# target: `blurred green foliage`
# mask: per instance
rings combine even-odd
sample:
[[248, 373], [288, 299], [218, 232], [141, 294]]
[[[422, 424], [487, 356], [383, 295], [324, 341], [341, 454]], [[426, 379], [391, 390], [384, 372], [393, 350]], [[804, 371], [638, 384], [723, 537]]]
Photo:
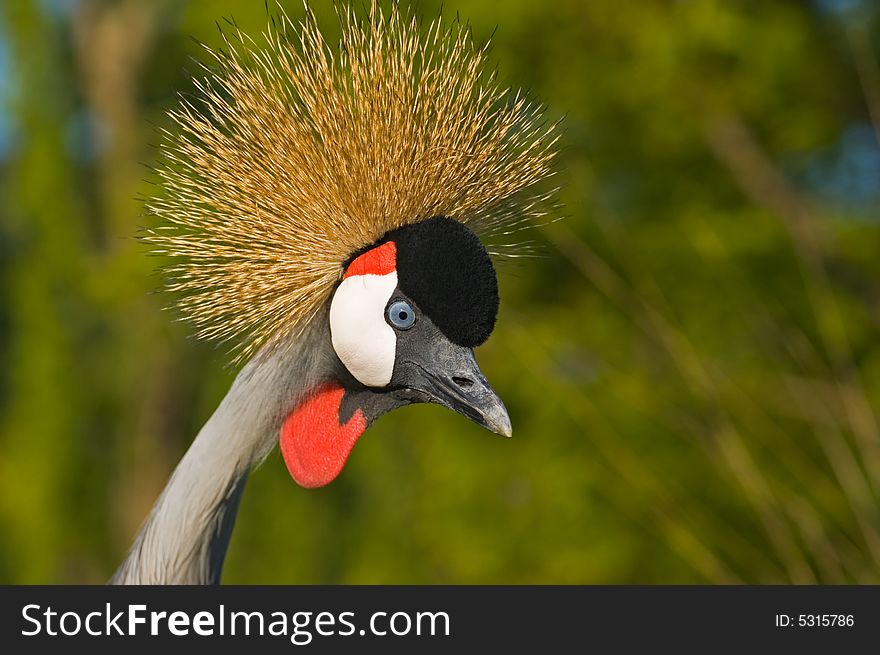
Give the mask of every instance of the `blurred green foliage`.
[[[304, 491], [291, 482], [277, 452], [250, 478], [229, 552], [224, 581], [264, 583], [377, 583], [880, 582], [880, 429], [876, 418], [880, 390], [880, 214], [880, 77], [877, 66], [878, 6], [867, 1], [571, 0], [487, 2], [446, 1], [442, 12], [468, 20], [478, 41], [495, 33], [493, 55], [503, 78], [547, 103], [551, 119], [566, 115], [558, 178], [566, 219], [534, 232], [544, 256], [500, 267], [503, 303], [497, 331], [477, 356], [513, 416], [515, 439], [502, 440], [437, 407], [410, 407], [383, 418], [360, 442], [342, 476], [325, 490]], [[0, 583], [101, 582], [112, 573], [176, 462], [235, 376], [222, 349], [194, 341], [158, 295], [154, 263], [133, 237], [144, 218], [136, 196], [152, 192], [144, 168], [157, 154], [150, 144], [177, 92], [190, 92], [188, 56], [202, 57], [191, 37], [218, 44], [217, 20], [229, 15], [254, 35], [266, 24], [263, 3], [156, 0], [6, 0], [0, 14]], [[312, 2], [331, 35], [336, 23], [329, 3]], [[433, 17], [440, 2], [423, 0], [415, 11]], [[299, 3], [287, 2], [290, 15], [301, 15]]]

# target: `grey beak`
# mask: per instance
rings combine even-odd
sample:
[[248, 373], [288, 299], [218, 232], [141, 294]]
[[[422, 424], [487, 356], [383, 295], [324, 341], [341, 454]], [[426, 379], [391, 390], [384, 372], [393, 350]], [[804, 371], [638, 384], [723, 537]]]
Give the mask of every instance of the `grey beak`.
[[439, 404], [459, 413], [492, 432], [507, 437], [512, 436], [512, 427], [508, 413], [501, 399], [491, 387], [477, 365], [472, 349], [453, 344], [445, 339], [432, 343], [429, 361], [407, 361], [418, 369], [418, 373], [409, 380], [407, 386], [428, 396], [426, 400]]
[[492, 388], [478, 367], [472, 350], [466, 349], [468, 361], [451, 378], [452, 384], [446, 389], [451, 408], [464, 415], [485, 428], [504, 437], [512, 437], [512, 428], [508, 412], [502, 400]]

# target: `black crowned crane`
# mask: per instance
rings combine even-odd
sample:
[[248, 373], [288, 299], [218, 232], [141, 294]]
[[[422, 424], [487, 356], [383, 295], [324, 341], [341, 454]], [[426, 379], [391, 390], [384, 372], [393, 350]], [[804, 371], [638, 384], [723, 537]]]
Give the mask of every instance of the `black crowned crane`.
[[[493, 331], [499, 302], [494, 265], [478, 234], [493, 242], [540, 217], [546, 196], [535, 185], [549, 175], [556, 135], [536, 108], [483, 72], [487, 49], [474, 46], [466, 27], [436, 20], [426, 27], [394, 7], [384, 15], [374, 4], [365, 19], [348, 10], [340, 10], [341, 38], [335, 49], [325, 42], [310, 11], [299, 25], [282, 14], [271, 22], [261, 46], [233, 27], [196, 82], [197, 95], [169, 113], [175, 126], [164, 134], [157, 175], [160, 191], [146, 206], [160, 221], [145, 237], [155, 251], [170, 257], [169, 286], [181, 296], [180, 308], [202, 337], [233, 341], [242, 368], [225, 398], [184, 455], [112, 580], [116, 583], [217, 583], [247, 474], [278, 442], [291, 477], [303, 487], [322, 487], [338, 476], [358, 439], [372, 422], [394, 408], [428, 401], [448, 407], [500, 435], [511, 436], [511, 425], [505, 407], [477, 366], [473, 352]], [[493, 247], [493, 254], [509, 254], [503, 244]]]

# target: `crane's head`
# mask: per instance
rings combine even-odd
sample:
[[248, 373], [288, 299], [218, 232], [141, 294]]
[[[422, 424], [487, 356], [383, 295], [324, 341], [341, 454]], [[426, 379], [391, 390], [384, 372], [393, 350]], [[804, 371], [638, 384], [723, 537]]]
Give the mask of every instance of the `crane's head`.
[[499, 301], [495, 271], [488, 254], [476, 235], [461, 223], [446, 217], [437, 217], [391, 231], [380, 240], [352, 258], [330, 301], [329, 332], [338, 364], [333, 379], [293, 412], [282, 429], [281, 448], [291, 476], [303, 486], [322, 486], [338, 475], [356, 441], [369, 423], [391, 409], [411, 403], [434, 402], [453, 410], [498, 434], [511, 436], [511, 424], [505, 407], [479, 369], [472, 349], [486, 341], [494, 327]]
[[499, 301], [495, 270], [485, 249], [477, 237], [461, 223], [445, 217], [435, 217], [420, 223], [395, 230], [352, 260], [332, 298], [329, 315], [332, 344], [353, 385], [388, 393], [399, 402], [435, 402], [447, 407], [504, 436], [510, 436], [511, 427], [506, 410], [477, 367], [472, 349], [486, 341], [494, 327]]
[[145, 236], [156, 252], [172, 257], [170, 289], [181, 293], [180, 307], [204, 338], [235, 339], [240, 360], [259, 354], [284, 352], [304, 332], [325, 335], [331, 361], [315, 389], [295, 389], [283, 403], [280, 446], [291, 475], [304, 486], [323, 486], [339, 473], [356, 441], [373, 419], [397, 407], [414, 402], [437, 402], [502, 435], [511, 435], [507, 411], [478, 368], [472, 350], [489, 338], [499, 308], [494, 264], [479, 237], [492, 239], [494, 254], [504, 254], [507, 237], [543, 215], [551, 191], [537, 192], [537, 183], [550, 176], [557, 138], [555, 124], [544, 122], [543, 111], [484, 72], [488, 48], [474, 44], [470, 30], [458, 21], [447, 27], [439, 16], [426, 27], [393, 3], [387, 14], [372, 0], [367, 18], [340, 7], [341, 35], [337, 49], [326, 43], [310, 10], [298, 25], [283, 14], [269, 23], [263, 47], [234, 27], [195, 83], [198, 92], [169, 113], [174, 127], [165, 131], [157, 181], [161, 192], [149, 200], [147, 210], [164, 221]]

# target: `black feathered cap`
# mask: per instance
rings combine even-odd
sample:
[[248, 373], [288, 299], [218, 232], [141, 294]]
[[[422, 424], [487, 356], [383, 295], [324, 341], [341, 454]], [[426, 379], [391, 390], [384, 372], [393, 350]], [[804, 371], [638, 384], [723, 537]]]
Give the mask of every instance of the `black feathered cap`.
[[461, 346], [473, 348], [485, 342], [494, 328], [499, 305], [499, 298], [496, 273], [489, 255], [479, 238], [461, 222], [444, 216], [438, 216], [390, 231], [378, 243], [396, 242], [398, 286], [431, 319], [450, 341]]

